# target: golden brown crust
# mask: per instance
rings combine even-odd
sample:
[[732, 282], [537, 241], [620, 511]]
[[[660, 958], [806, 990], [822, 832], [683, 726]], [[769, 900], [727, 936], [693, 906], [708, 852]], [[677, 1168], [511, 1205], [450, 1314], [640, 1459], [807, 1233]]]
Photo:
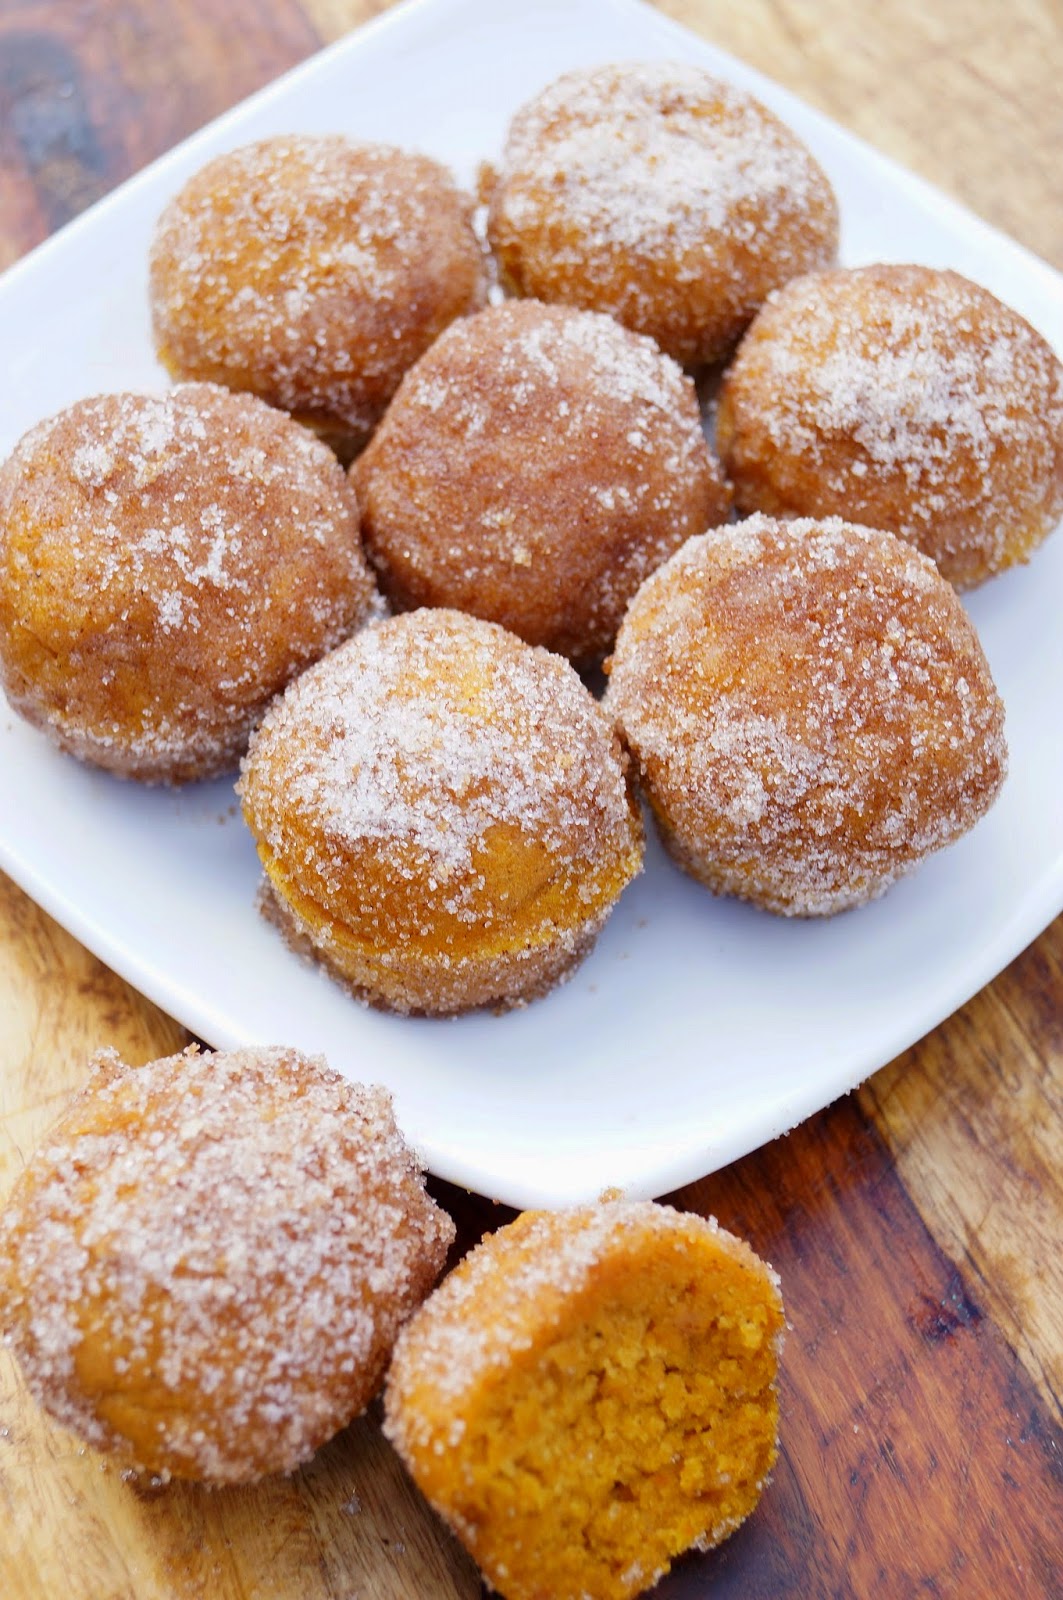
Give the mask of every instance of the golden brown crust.
[[490, 186], [489, 236], [504, 282], [516, 293], [611, 313], [628, 327], [649, 335], [685, 366], [697, 366], [725, 356], [770, 291], [794, 276], [832, 261], [838, 242], [837, 205], [828, 180], [797, 137], [751, 96], [691, 65], [652, 62], [583, 69], [563, 76], [522, 109], [512, 123], [500, 171]]
[[204, 379], [253, 392], [318, 430], [347, 455], [371, 432], [405, 372], [452, 319], [483, 305], [486, 289], [483, 253], [472, 229], [472, 200], [459, 191], [444, 168], [430, 158], [384, 145], [355, 143], [339, 136], [289, 136], [267, 139], [218, 157], [192, 177], [159, 219], [150, 258], [153, 329], [161, 361], [177, 377]]
[[628, 332], [607, 317], [525, 301], [496, 306], [452, 326], [406, 377], [381, 427], [352, 472], [363, 510], [365, 542], [388, 598], [402, 610], [420, 605], [451, 606], [500, 623], [524, 638], [588, 665], [606, 652], [638, 583], [688, 537], [727, 517], [731, 495], [703, 437], [693, 384], [648, 341]]
[[426, 1195], [418, 1167], [395, 1126], [387, 1092], [348, 1084], [321, 1061], [287, 1049], [261, 1049], [202, 1055], [194, 1050], [138, 1068], [127, 1067], [112, 1050], [96, 1058], [89, 1081], [24, 1171], [0, 1222], [0, 1318], [35, 1397], [63, 1423], [124, 1466], [158, 1475], [236, 1484], [295, 1467], [364, 1408], [379, 1386], [399, 1325], [429, 1290], [442, 1267], [454, 1226]]
[[634, 757], [665, 843], [680, 865], [714, 889], [789, 915], [826, 915], [871, 899], [929, 854], [967, 831], [991, 805], [1005, 776], [1003, 709], [977, 636], [955, 593], [928, 559], [889, 533], [832, 520], [777, 522], [760, 515], [690, 542], [638, 593], [618, 638], [605, 702]]
[[1028, 557], [1063, 515], [1063, 368], [1039, 333], [987, 291], [952, 272], [911, 265], [881, 265], [811, 275], [787, 286], [771, 299], [753, 323], [724, 379], [717, 417], [717, 441], [735, 485], [739, 509], [779, 515], [832, 516], [891, 530], [933, 557], [948, 580], [965, 589]]
[[619, 748], [604, 715], [565, 661], [526, 646], [500, 628], [450, 611], [421, 611], [372, 627], [304, 675], [271, 709], [251, 744], [239, 787], [246, 817], [273, 889], [319, 957], [357, 993], [394, 1010], [433, 1013], [523, 1003], [553, 984], [587, 951], [616, 898], [641, 865], [641, 829]]
[[497, 1016], [541, 998], [567, 979], [589, 955], [606, 920], [604, 914], [575, 933], [541, 949], [496, 952], [481, 987], [466, 965], [455, 974], [451, 962], [422, 960], [408, 968], [401, 962], [390, 962], [386, 982], [372, 987], [351, 972], [364, 970], [364, 960], [353, 962], [343, 940], [325, 926], [317, 925], [313, 937], [309, 929], [317, 922], [312, 908], [305, 907], [303, 921], [267, 875], [263, 876], [256, 899], [259, 913], [278, 930], [293, 953], [311, 963], [322, 963], [334, 979], [357, 1001], [378, 1010], [408, 1016], [435, 1016], [489, 1005]]
[[366, 617], [375, 591], [359, 542], [357, 503], [336, 460], [308, 431], [255, 399], [207, 385], [185, 385], [163, 397], [128, 394], [85, 399], [29, 432], [0, 470], [0, 672], [9, 701], [67, 751], [116, 773], [150, 782], [183, 782], [232, 770], [267, 702], [301, 669], [351, 632]]
[[613, 1200], [564, 1212], [525, 1214], [485, 1239], [425, 1303], [400, 1335], [385, 1392], [385, 1429], [421, 1489], [466, 1544], [490, 1583], [511, 1600], [586, 1594], [597, 1600], [625, 1600], [651, 1584], [691, 1543], [705, 1549], [728, 1535], [754, 1507], [775, 1457], [777, 1421], [775, 1375], [784, 1319], [777, 1277], [746, 1245], [708, 1220], [652, 1204]]

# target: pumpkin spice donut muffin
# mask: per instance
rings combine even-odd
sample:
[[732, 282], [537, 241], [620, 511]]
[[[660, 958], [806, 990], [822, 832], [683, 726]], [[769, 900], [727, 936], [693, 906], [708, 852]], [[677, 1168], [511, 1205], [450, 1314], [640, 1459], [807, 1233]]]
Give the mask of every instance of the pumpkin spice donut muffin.
[[772, 288], [834, 259], [838, 238], [838, 208], [828, 179], [796, 136], [752, 96], [692, 65], [647, 61], [576, 70], [564, 75], [519, 111], [511, 126], [498, 177], [484, 179], [490, 203], [488, 230], [502, 280], [515, 293], [610, 313], [630, 328], [653, 337], [675, 359], [693, 368], [725, 357]]
[[642, 835], [621, 752], [604, 714], [566, 661], [526, 645], [499, 627], [455, 612], [424, 610], [372, 626], [302, 676], [271, 708], [251, 744], [238, 788], [272, 892], [272, 915], [362, 998], [398, 1011], [441, 1014], [529, 1000], [555, 984], [586, 954], [622, 889], [641, 866]]
[[216, 158], [194, 175], [165, 210], [156, 229], [150, 256], [150, 291], [154, 333], [160, 360], [175, 377], [213, 380], [234, 389], [249, 390], [315, 428], [347, 458], [364, 441], [385, 409], [403, 373], [453, 319], [483, 304], [487, 287], [483, 252], [472, 228], [472, 200], [457, 189], [446, 170], [430, 158], [384, 145], [354, 143], [341, 136], [292, 136], [268, 138]]
[[819, 517], [835, 515], [895, 532], [934, 558], [943, 574], [960, 588], [969, 587], [1028, 557], [1063, 515], [1063, 366], [1035, 329], [986, 290], [953, 272], [908, 265], [879, 265], [810, 275], [781, 289], [757, 316], [724, 379], [717, 415], [717, 438], [742, 510]]
[[365, 544], [386, 595], [396, 607], [450, 606], [500, 623], [531, 643], [544, 645], [582, 665], [592, 664], [608, 650], [627, 604], [644, 577], [688, 537], [727, 517], [731, 497], [703, 436], [693, 384], [649, 340], [630, 333], [605, 316], [525, 301], [492, 307], [451, 327], [407, 376], [373, 441], [352, 470], [363, 512]]
[[12, 706], [73, 755], [125, 777], [176, 784], [234, 769], [265, 704], [300, 670], [364, 621], [376, 593], [360, 546], [356, 500], [335, 458], [311, 433], [251, 396], [231, 394], [213, 385], [189, 384], [161, 397], [129, 393], [86, 399], [29, 431], [0, 470], [0, 680]]
[[655, 1204], [610, 1200], [566, 1212], [526, 1213], [487, 1238], [452, 1272], [403, 1329], [387, 1379], [385, 1429], [423, 1493], [465, 1544], [488, 1580], [507, 1600], [626, 1600], [652, 1584], [684, 1549], [717, 1545], [753, 1511], [776, 1456], [777, 1408], [775, 1380], [784, 1319], [777, 1276], [749, 1247], [708, 1220]]
[[247, 1049], [202, 1056], [195, 1049], [134, 1069], [107, 1050], [95, 1057], [88, 1082], [22, 1173], [0, 1222], [0, 1322], [33, 1394], [58, 1420], [127, 1469], [218, 1484], [247, 1483], [269, 1473], [291, 1471], [363, 1410], [380, 1385], [398, 1329], [438, 1276], [455, 1229], [425, 1193], [419, 1168], [396, 1127], [385, 1090], [351, 1085], [319, 1059], [288, 1049]]
[[902, 874], [973, 826], [995, 799], [1005, 774], [1004, 712], [976, 633], [954, 591], [930, 560], [891, 534], [834, 520], [777, 522], [761, 515], [692, 540], [646, 583], [628, 611], [612, 660], [606, 704], [636, 762], [663, 841], [679, 864], [717, 893], [734, 895], [785, 915], [828, 915], [879, 896]]

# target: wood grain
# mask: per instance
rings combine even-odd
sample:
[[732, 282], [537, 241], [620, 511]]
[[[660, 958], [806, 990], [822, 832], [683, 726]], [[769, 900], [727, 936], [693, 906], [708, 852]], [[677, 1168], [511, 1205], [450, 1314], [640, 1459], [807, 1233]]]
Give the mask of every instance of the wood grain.
[[[956, 1016], [852, 1096], [777, 1143], [677, 1197], [743, 1233], [782, 1271], [792, 1328], [783, 1370], [783, 1460], [759, 1513], [721, 1552], [681, 1563], [659, 1595], [906, 1600], [908, 1596], [1057, 1600], [1063, 1593], [1063, 1447], [1058, 1404], [1063, 1366], [1063, 1150], [1063, 920]], [[38, 1413], [0, 1352], [0, 1597], [83, 1600], [351, 1600], [471, 1600], [481, 1589], [472, 1567], [410, 1488], [372, 1418], [349, 1428], [295, 1478], [213, 1495], [184, 1485], [151, 1494], [125, 1482]], [[662, 0], [661, 9], [760, 67], [1063, 267], [1063, 16], [1050, 2], [869, 0]], [[324, 42], [388, 7], [369, 0], [188, 1], [166, 8], [144, 0], [0, 0], [0, 265], [12, 259], [163, 149]], [[136, 1060], [174, 1049], [184, 1033], [92, 958], [6, 880], [0, 880], [0, 1196], [101, 1043], [113, 1043]], [[457, 1215], [466, 1245], [507, 1214], [437, 1183], [436, 1196]]]
[[772, 1261], [784, 1280], [791, 1331], [785, 1353], [781, 1402], [785, 1425], [775, 1485], [748, 1526], [712, 1557], [691, 1563], [659, 1588], [661, 1596], [685, 1600], [704, 1594], [753, 1600], [781, 1595], [892, 1600], [914, 1595], [1052, 1596], [1063, 1574], [1059, 1545], [1063, 1442], [1021, 1361], [1002, 1339], [962, 1273], [929, 1232], [884, 1143], [850, 1096], [787, 1137], [683, 1192], [683, 1203], [714, 1213]]
[[1051, 1411], [1059, 1417], [1063, 1380], [1063, 1204], [1063, 921], [1058, 921], [989, 987], [912, 1051], [873, 1076], [858, 1097], [891, 1151], [897, 1174], [919, 1201], [921, 1214], [944, 1251], [959, 1265], [983, 1308], [1020, 1356]]
[[267, 7], [254, 0], [182, 0], [179, 6], [154, 6], [147, 0], [106, 0], [106, 4], [41, 4], [36, 0], [4, 0], [0, 12], [0, 218], [0, 268], [179, 140], [317, 49], [321, 41], [305, 12], [290, 0], [271, 0]]

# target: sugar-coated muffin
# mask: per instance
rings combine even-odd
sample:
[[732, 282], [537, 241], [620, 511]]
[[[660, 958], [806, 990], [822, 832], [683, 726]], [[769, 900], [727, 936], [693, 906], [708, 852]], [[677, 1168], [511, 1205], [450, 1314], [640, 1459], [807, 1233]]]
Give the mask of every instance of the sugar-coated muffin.
[[707, 1220], [651, 1203], [607, 1200], [597, 1205], [553, 1213], [530, 1212], [488, 1237], [448, 1277], [408, 1323], [399, 1339], [385, 1390], [385, 1429], [420, 1488], [465, 1544], [488, 1580], [508, 1600], [625, 1600], [651, 1585], [684, 1549], [717, 1545], [753, 1511], [775, 1459], [778, 1415], [775, 1382], [784, 1318], [777, 1276], [747, 1245]]
[[643, 586], [628, 612], [612, 660], [606, 704], [635, 760], [664, 842], [678, 863], [712, 889], [787, 915], [827, 915], [874, 898], [933, 851], [965, 833], [993, 803], [1005, 775], [1004, 711], [977, 635], [954, 591], [929, 559], [892, 534], [834, 520], [779, 522], [759, 515], [691, 541]]
[[22, 1172], [0, 1221], [0, 1322], [33, 1394], [59, 1421], [127, 1469], [227, 1485], [293, 1469], [363, 1410], [380, 1385], [398, 1329], [437, 1279], [455, 1229], [426, 1194], [418, 1166], [396, 1127], [386, 1091], [349, 1084], [320, 1059], [277, 1047], [202, 1054], [194, 1049], [135, 1069], [107, 1050], [95, 1057], [88, 1082]]
[[620, 892], [641, 866], [642, 826], [628, 787], [624, 759], [607, 718], [566, 661], [524, 644], [501, 628], [455, 612], [425, 610], [397, 617], [366, 630], [302, 676], [271, 708], [252, 741], [238, 790], [271, 888], [272, 914], [361, 997], [395, 1010], [446, 1014], [484, 1005], [510, 1006], [543, 993], [587, 953]]
[[688, 367], [724, 358], [769, 292], [789, 279], [833, 261], [838, 241], [838, 206], [826, 176], [798, 138], [751, 95], [690, 64], [643, 61], [576, 70], [559, 78], [519, 111], [511, 125], [499, 173], [490, 188], [489, 237], [504, 281], [514, 292], [610, 313], [627, 326], [653, 337], [664, 350]]
[[910, 265], [878, 265], [810, 275], [788, 285], [771, 298], [747, 333], [722, 385], [716, 434], [742, 510], [819, 517], [836, 515], [897, 533], [934, 558], [943, 574], [959, 588], [969, 587], [1028, 557], [1063, 515], [1063, 365], [1031, 325], [987, 291], [954, 272]]
[[472, 199], [457, 189], [446, 169], [428, 157], [381, 144], [357, 143], [340, 136], [289, 136], [266, 139], [215, 158], [191, 178], [159, 219], [150, 254], [150, 291], [154, 335], [160, 360], [175, 377], [210, 380], [255, 393], [314, 427], [345, 456], [353, 452], [376, 424], [404, 373], [452, 319], [480, 306], [486, 297], [484, 254], [472, 228]]
[[0, 469], [0, 681], [11, 704], [66, 751], [112, 772], [150, 782], [182, 782], [233, 770], [265, 705], [297, 672], [351, 633], [369, 613], [376, 590], [360, 546], [357, 501], [335, 458], [311, 433], [254, 398], [192, 383], [161, 397], [127, 393], [84, 400], [31, 430]]
[[380, 429], [354, 469], [368, 551], [386, 595], [396, 607], [451, 606], [500, 623], [527, 640], [589, 665], [608, 650], [627, 604], [644, 577], [690, 535], [727, 518], [731, 495], [703, 437], [693, 383], [649, 340], [630, 333], [606, 316], [526, 301], [495, 306], [452, 326], [406, 377]]

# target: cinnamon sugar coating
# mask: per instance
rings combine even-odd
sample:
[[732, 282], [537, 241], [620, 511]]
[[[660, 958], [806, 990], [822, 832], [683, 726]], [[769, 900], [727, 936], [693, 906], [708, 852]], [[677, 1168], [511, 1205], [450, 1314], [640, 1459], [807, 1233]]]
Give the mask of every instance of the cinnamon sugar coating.
[[953, 590], [929, 559], [891, 534], [834, 520], [778, 522], [761, 515], [692, 540], [644, 585], [628, 613], [614, 652], [606, 704], [637, 764], [664, 842], [679, 864], [717, 893], [734, 895], [786, 915], [827, 915], [874, 898], [930, 853], [965, 833], [992, 804], [1005, 774], [1004, 712], [976, 633]]
[[73, 755], [121, 775], [149, 782], [184, 782], [232, 770], [267, 702], [300, 670], [350, 633], [367, 616], [375, 591], [361, 548], [355, 498], [335, 458], [311, 433], [249, 395], [233, 395], [213, 385], [189, 384], [161, 397], [125, 393], [84, 400], [28, 432], [0, 471], [0, 679], [12, 705]]
[[380, 1384], [399, 1326], [429, 1290], [443, 1265], [454, 1227], [424, 1192], [420, 1170], [395, 1125], [386, 1091], [350, 1085], [320, 1059], [288, 1049], [247, 1049], [201, 1055], [195, 1049], [134, 1069], [107, 1050], [95, 1057], [88, 1082], [23, 1171], [0, 1222], [0, 1322], [33, 1394], [58, 1420], [124, 1468], [227, 1485], [293, 1469], [364, 1409]]
[[376, 424], [404, 373], [452, 319], [483, 304], [487, 285], [483, 253], [472, 227], [472, 200], [456, 188], [446, 169], [426, 156], [334, 136], [289, 136], [265, 139], [216, 158], [192, 177], [160, 217], [150, 252], [150, 289], [154, 335], [160, 360], [176, 377], [206, 379], [255, 393], [320, 431], [343, 455], [350, 455]]
[[383, 423], [352, 471], [363, 511], [365, 544], [386, 595], [398, 607], [451, 606], [500, 623], [527, 640], [589, 665], [608, 650], [627, 604], [644, 577], [688, 537], [727, 517], [731, 495], [703, 436], [693, 383], [651, 343], [601, 315], [524, 301], [495, 306], [453, 325], [407, 375]]
[[515, 293], [611, 313], [629, 328], [652, 336], [664, 350], [689, 367], [725, 357], [770, 291], [800, 273], [831, 263], [838, 245], [838, 207], [826, 176], [796, 136], [752, 96], [692, 65], [648, 61], [582, 69], [565, 74], [519, 111], [511, 125], [500, 171], [491, 188], [488, 233], [504, 281]]
[[499, 627], [452, 611], [424, 610], [388, 620], [365, 631], [302, 676], [270, 710], [252, 741], [239, 785], [243, 808], [276, 900], [318, 957], [362, 998], [398, 1011], [444, 1014], [484, 1005], [513, 1006], [546, 991], [585, 954], [623, 888], [641, 866], [641, 822], [628, 788], [624, 760], [606, 717], [566, 661], [525, 645]]
[[707, 1219], [648, 1203], [613, 1200], [564, 1212], [528, 1212], [490, 1236], [457, 1266], [408, 1323], [400, 1337], [385, 1389], [385, 1428], [418, 1485], [466, 1545], [492, 1587], [509, 1600], [581, 1596], [596, 1600], [628, 1600], [652, 1584], [687, 1547], [709, 1548], [728, 1536], [753, 1510], [775, 1459], [778, 1412], [775, 1381], [784, 1320], [778, 1277], [748, 1246]]
[[758, 314], [724, 379], [717, 417], [717, 437], [742, 510], [818, 517], [837, 515], [897, 533], [934, 558], [944, 576], [963, 589], [1029, 557], [1063, 515], [1063, 367], [1045, 341], [1024, 319], [979, 286], [953, 272], [912, 265], [881, 265], [810, 275], [781, 289]]

